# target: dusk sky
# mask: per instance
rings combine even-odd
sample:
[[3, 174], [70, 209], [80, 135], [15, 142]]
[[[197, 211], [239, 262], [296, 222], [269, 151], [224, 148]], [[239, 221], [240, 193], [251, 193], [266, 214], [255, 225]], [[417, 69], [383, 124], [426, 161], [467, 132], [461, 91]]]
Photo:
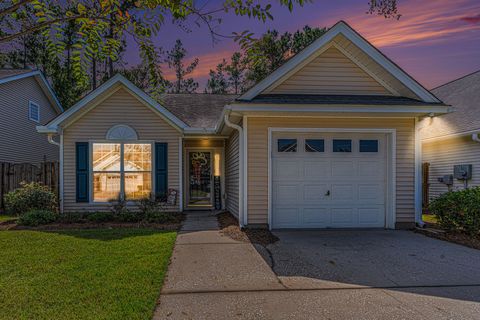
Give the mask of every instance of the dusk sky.
[[[366, 14], [368, 6], [367, 0], [342, 0], [336, 1], [314, 0], [303, 7], [296, 7], [291, 14], [285, 7], [273, 6], [274, 20], [263, 23], [244, 17], [238, 17], [231, 13], [221, 15], [223, 22], [216, 31], [228, 35], [248, 29], [258, 35], [269, 29], [276, 29], [282, 32], [288, 31], [293, 32], [307, 25], [314, 27], [330, 27], [340, 20], [344, 20], [425, 86], [430, 89], [451, 80], [480, 69], [480, 0], [398, 0], [399, 11], [402, 15], [400, 19], [386, 19], [382, 17]], [[234, 40], [224, 39], [213, 45], [211, 35], [206, 27], [196, 27], [193, 19], [186, 24], [192, 30], [188, 32], [168, 23], [164, 26], [157, 39], [157, 44], [165, 49], [170, 49], [177, 38], [182, 40], [191, 57], [198, 57], [200, 62], [193, 76], [200, 84], [199, 92], [203, 90], [209, 69], [213, 69], [224, 58], [229, 58], [232, 52], [239, 49]], [[127, 61], [133, 64], [139, 62], [138, 51], [130, 44], [126, 54]], [[208, 8], [218, 8], [221, 1], [201, 1]]]

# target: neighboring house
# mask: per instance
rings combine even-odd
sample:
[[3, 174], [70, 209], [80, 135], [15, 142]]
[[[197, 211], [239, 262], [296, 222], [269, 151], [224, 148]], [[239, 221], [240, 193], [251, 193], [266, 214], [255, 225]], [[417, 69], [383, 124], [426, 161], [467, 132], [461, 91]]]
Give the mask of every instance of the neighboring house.
[[41, 72], [23, 69], [0, 69], [0, 162], [21, 163], [30, 163], [37, 164], [43, 161], [59, 160], [59, 147], [51, 144], [40, 134], [36, 130], [36, 126], [46, 124], [62, 112], [63, 110], [54, 93]]
[[37, 130], [61, 142], [61, 206], [63, 211], [108, 210], [108, 201], [120, 193], [126, 199], [134, 200], [150, 193], [165, 194], [169, 188], [178, 190], [178, 200], [172, 210], [225, 208], [238, 217], [242, 226], [280, 228], [408, 228], [421, 219], [421, 167], [420, 142], [416, 124], [417, 118], [433, 113], [442, 114], [449, 110], [444, 104], [343, 22], [339, 22], [320, 38], [240, 97], [197, 94], [187, 95], [166, 95], [157, 102], [120, 75], [116, 75], [57, 118]]
[[[473, 73], [443, 85], [432, 90], [434, 94], [452, 107], [454, 112], [434, 118], [426, 122], [425, 127], [421, 130], [423, 161], [429, 164], [428, 177], [429, 175], [428, 196], [429, 200], [449, 190], [449, 186], [437, 180], [447, 175], [454, 175], [454, 165], [472, 165], [471, 179], [466, 180], [468, 186], [480, 186], [480, 71]], [[459, 180], [454, 177], [450, 189], [456, 190], [465, 188], [465, 180]]]

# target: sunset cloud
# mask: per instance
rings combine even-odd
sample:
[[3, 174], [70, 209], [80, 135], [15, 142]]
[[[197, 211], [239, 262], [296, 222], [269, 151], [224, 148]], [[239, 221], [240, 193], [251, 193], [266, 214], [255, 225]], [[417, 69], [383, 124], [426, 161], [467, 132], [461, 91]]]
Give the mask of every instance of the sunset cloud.
[[[475, 3], [465, 0], [461, 1], [439, 0], [437, 1], [428, 1], [418, 2], [408, 1], [402, 2], [400, 8], [402, 16], [399, 20], [393, 19], [385, 21], [384, 17], [358, 16], [348, 21], [371, 42], [378, 47], [401, 46], [422, 45], [442, 41], [447, 41], [455, 37], [459, 37], [468, 36], [469, 31], [480, 29], [480, 24], [476, 25], [472, 25], [480, 16], [466, 17], [465, 12], [480, 12], [480, 2]], [[347, 18], [349, 16], [348, 12], [344, 12]]]
[[475, 16], [466, 16], [460, 19], [466, 22], [472, 23], [475, 24], [479, 24], [480, 22], [480, 14], [479, 14]]

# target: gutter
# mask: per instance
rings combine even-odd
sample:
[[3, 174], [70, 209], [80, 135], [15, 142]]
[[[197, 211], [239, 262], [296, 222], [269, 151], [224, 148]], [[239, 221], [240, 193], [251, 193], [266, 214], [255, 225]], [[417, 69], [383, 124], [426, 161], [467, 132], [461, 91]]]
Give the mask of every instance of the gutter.
[[[63, 177], [63, 134], [60, 135], [60, 142], [55, 141], [53, 138], [53, 134], [49, 133], [47, 137], [49, 143], [54, 145], [59, 146], [59, 205], [60, 213], [63, 213], [63, 182], [64, 184]], [[38, 126], [37, 129], [38, 131]]]
[[238, 193], [239, 197], [238, 201], [239, 211], [239, 224], [242, 229], [245, 226], [244, 221], [245, 221], [244, 210], [243, 200], [244, 194], [243, 196], [244, 184], [244, 170], [245, 166], [244, 161], [244, 145], [243, 128], [240, 126], [229, 121], [229, 113], [224, 114], [224, 121], [225, 125], [238, 131], [239, 135], [239, 187]]

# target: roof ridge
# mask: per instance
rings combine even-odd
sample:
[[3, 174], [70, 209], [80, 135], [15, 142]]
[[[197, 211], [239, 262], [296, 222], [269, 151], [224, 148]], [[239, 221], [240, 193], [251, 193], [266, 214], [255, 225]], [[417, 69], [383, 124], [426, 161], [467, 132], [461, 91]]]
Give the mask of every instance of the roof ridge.
[[463, 79], [473, 75], [480, 72], [480, 69], [477, 70], [468, 74], [462, 76], [453, 80], [447, 82], [443, 84], [438, 86], [431, 89], [431, 91], [435, 90], [447, 85], [452, 84], [452, 83]]

